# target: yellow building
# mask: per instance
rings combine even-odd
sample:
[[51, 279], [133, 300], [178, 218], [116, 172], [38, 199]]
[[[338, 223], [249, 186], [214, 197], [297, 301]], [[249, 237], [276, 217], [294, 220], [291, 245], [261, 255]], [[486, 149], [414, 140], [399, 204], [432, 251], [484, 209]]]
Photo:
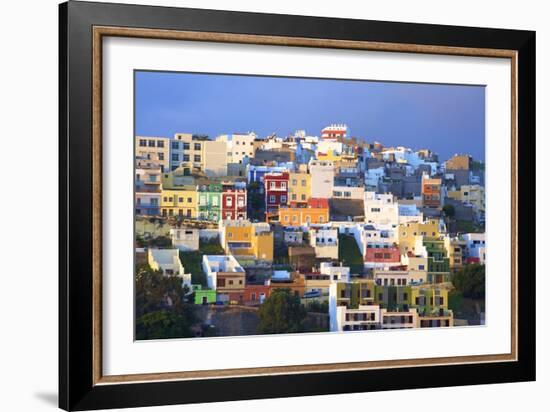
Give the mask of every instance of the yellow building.
[[139, 163], [145, 162], [149, 160], [159, 164], [161, 171], [169, 171], [170, 167], [169, 150], [170, 152], [169, 141], [171, 139], [164, 137], [135, 136], [135, 156]]
[[407, 252], [411, 252], [416, 253], [415, 249], [416, 237], [418, 236], [422, 236], [430, 238], [435, 238], [440, 236], [439, 227], [439, 221], [436, 219], [430, 219], [422, 223], [414, 222], [410, 222], [399, 225], [398, 232], [398, 237], [400, 252], [400, 254], [407, 254]]
[[226, 220], [221, 223], [220, 232], [220, 239], [222, 246], [227, 254], [231, 254], [237, 256], [249, 256], [255, 259], [271, 261], [273, 260], [274, 239], [268, 223], [254, 223], [244, 220]]
[[334, 150], [333, 149], [329, 149], [326, 153], [322, 153], [322, 152], [317, 153], [317, 159], [320, 161], [327, 161], [338, 162], [342, 160], [342, 155], [338, 153]]
[[181, 186], [181, 188], [175, 189], [163, 189], [161, 193], [161, 212], [162, 216], [178, 216], [190, 219], [195, 219], [197, 216], [197, 201], [198, 195], [195, 186]]
[[460, 190], [448, 191], [448, 197], [452, 199], [458, 200], [464, 203], [472, 204], [478, 212], [485, 213], [485, 190], [483, 186], [477, 185], [464, 185], [460, 187]]
[[289, 173], [288, 195], [288, 199], [290, 203], [299, 203], [306, 204], [311, 196], [311, 175], [304, 171], [294, 172]]

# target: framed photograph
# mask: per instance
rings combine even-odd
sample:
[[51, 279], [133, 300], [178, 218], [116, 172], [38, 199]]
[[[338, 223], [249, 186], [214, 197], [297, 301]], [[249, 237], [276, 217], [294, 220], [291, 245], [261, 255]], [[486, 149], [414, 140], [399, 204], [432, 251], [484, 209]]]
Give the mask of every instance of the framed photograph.
[[525, 381], [535, 379], [535, 162], [535, 32], [524, 31], [69, 1], [60, 5], [60, 369], [60, 407], [66, 411]]

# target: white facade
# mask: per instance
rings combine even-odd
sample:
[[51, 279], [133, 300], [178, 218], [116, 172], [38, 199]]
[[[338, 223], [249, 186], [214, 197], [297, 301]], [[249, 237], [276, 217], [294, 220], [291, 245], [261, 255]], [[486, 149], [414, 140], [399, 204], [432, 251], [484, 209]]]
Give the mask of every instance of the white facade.
[[343, 145], [341, 142], [329, 140], [322, 140], [317, 143], [316, 150], [316, 155], [317, 157], [320, 153], [325, 155], [331, 153], [336, 155], [340, 155], [342, 153], [343, 149]]
[[257, 137], [256, 133], [251, 132], [244, 134], [231, 134], [221, 135], [216, 138], [216, 141], [221, 141], [226, 143], [227, 147], [227, 163], [232, 163], [241, 164], [245, 162], [245, 159], [250, 159], [254, 157], [255, 150], [254, 147], [254, 141]]
[[349, 230], [349, 233], [353, 234], [354, 238], [363, 257], [364, 257], [368, 246], [376, 244], [378, 245], [382, 244], [391, 246], [398, 241], [398, 234], [396, 229], [391, 225], [377, 225], [356, 223], [354, 227]]
[[394, 200], [394, 196], [391, 194], [379, 194], [375, 192], [367, 191], [369, 192], [365, 192], [364, 206], [365, 210], [365, 222], [373, 224], [390, 224], [396, 226], [398, 225], [398, 204]]
[[338, 259], [338, 233], [337, 229], [310, 229], [310, 245], [315, 248], [315, 253], [317, 258], [325, 258]]
[[466, 249], [468, 257], [473, 258], [478, 258], [481, 264], [485, 264], [486, 254], [485, 233], [469, 233], [462, 235], [462, 239], [466, 241]]
[[227, 273], [236, 272], [244, 272], [244, 270], [233, 255], [203, 255], [202, 266], [203, 271], [206, 275], [208, 288], [216, 290], [217, 282], [217, 274], [220, 272]]
[[328, 198], [332, 197], [333, 191], [335, 169], [333, 162], [312, 160], [309, 164], [309, 171], [311, 175], [311, 198]]
[[154, 270], [161, 270], [165, 276], [170, 276], [174, 275], [182, 278], [183, 283], [191, 288], [191, 274], [186, 274], [179, 258], [179, 251], [176, 249], [163, 249], [149, 248], [148, 253], [148, 262], [150, 267]]
[[330, 281], [335, 281], [350, 282], [350, 268], [346, 266], [335, 266], [329, 262], [322, 262], [320, 265], [320, 273], [326, 275], [330, 276]]
[[365, 190], [363, 186], [356, 187], [340, 186], [333, 186], [333, 192], [331, 197], [337, 199], [350, 199], [361, 200], [364, 198]]
[[195, 251], [199, 250], [199, 230], [190, 228], [171, 228], [170, 233], [172, 243], [178, 250], [183, 251]]

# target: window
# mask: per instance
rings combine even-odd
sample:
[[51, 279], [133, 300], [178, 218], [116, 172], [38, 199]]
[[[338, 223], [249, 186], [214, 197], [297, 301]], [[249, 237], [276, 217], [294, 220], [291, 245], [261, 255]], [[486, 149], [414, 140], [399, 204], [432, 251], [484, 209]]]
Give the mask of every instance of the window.
[[284, 221], [287, 222], [289, 222], [289, 216], [287, 215], [284, 216]]
[[425, 265], [418, 265], [418, 269], [420, 270], [424, 270], [425, 269]]
[[292, 181], [292, 186], [296, 186], [297, 185], [297, 181], [298, 180], [294, 179]]
[[168, 201], [168, 197], [164, 196], [166, 197], [163, 197], [163, 201], [166, 202]]
[[158, 154], [158, 159], [161, 161], [165, 160], [164, 159], [164, 153], [160, 152]]
[[282, 195], [280, 198], [280, 202], [282, 203], [286, 203], [287, 201], [287, 199], [285, 195]]
[[276, 187], [276, 182], [272, 181], [271, 181], [269, 186], [271, 190], [272, 189], [275, 189]]
[[176, 162], [179, 161], [179, 155], [177, 153], [173, 153], [171, 159]]
[[141, 198], [138, 197], [136, 200], [136, 204], [139, 205], [141, 205]]
[[149, 140], [148, 142], [148, 146], [151, 147], [155, 147], [155, 140]]
[[190, 148], [190, 144], [186, 142], [184, 142], [183, 145], [183, 150], [189, 150]]
[[232, 207], [233, 202], [233, 198], [228, 196], [227, 198], [226, 196], [226, 206], [228, 207]]
[[146, 147], [147, 145], [147, 141], [144, 139], [140, 139], [139, 142], [139, 146], [142, 147]]
[[374, 213], [378, 213], [380, 212], [380, 208], [371, 208], [371, 212]]
[[322, 223], [324, 223], [324, 217], [322, 216], [319, 217], [319, 222]]
[[218, 206], [218, 201], [219, 201], [218, 197], [213, 197], [212, 200], [212, 205], [214, 206]]
[[304, 188], [306, 185], [306, 180], [304, 179], [301, 180], [301, 184]]
[[188, 197], [187, 200], [188, 203], [192, 203], [192, 198], [190, 197]]
[[350, 198], [351, 196], [351, 192], [347, 191], [345, 192], [344, 193], [344, 197], [346, 197]]
[[282, 189], [286, 189], [287, 187], [287, 183], [285, 182], [281, 182], [281, 187]]
[[190, 161], [190, 156], [187, 154], [183, 154], [183, 161], [188, 162]]
[[297, 197], [295, 193], [294, 193], [292, 194], [291, 195], [291, 199], [293, 200], [297, 200]]
[[194, 150], [196, 151], [200, 151], [201, 149], [201, 143], [194, 143]]
[[164, 141], [162, 140], [158, 140], [157, 143], [157, 147], [162, 148], [164, 148]]
[[269, 203], [274, 204], [276, 201], [276, 197], [274, 195], [270, 195], [269, 199]]
[[179, 203], [183, 203], [183, 197], [179, 197], [178, 200]]
[[227, 234], [228, 238], [232, 238], [233, 237], [233, 233], [231, 232], [230, 232]]
[[298, 218], [297, 215], [293, 215], [292, 217], [292, 221], [295, 222], [297, 222]]
[[199, 155], [194, 155], [194, 162], [201, 162], [201, 156]]
[[304, 201], [306, 200], [306, 195], [305, 194], [301, 194], [301, 200]]
[[171, 144], [172, 149], [178, 150], [179, 148], [179, 142], [175, 141]]

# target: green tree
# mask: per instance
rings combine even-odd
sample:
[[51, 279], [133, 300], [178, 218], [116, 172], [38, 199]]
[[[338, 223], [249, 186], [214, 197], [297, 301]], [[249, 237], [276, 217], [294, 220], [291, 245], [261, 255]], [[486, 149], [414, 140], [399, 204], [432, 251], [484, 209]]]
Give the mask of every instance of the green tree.
[[260, 320], [258, 327], [258, 333], [267, 334], [292, 333], [300, 332], [304, 331], [305, 327], [304, 323], [307, 315], [306, 309], [301, 305], [300, 298], [292, 295], [290, 289], [275, 289], [269, 297], [261, 306], [258, 312]]
[[189, 319], [181, 314], [164, 309], [145, 314], [136, 320], [136, 337], [138, 340], [175, 338], [190, 337], [194, 336], [191, 331]]
[[465, 297], [476, 299], [483, 298], [485, 295], [485, 266], [480, 264], [471, 264], [465, 266], [453, 275], [452, 280], [453, 285], [457, 291], [459, 291]]
[[189, 289], [182, 284], [182, 279], [176, 275], [166, 276], [160, 271], [152, 270], [147, 264], [137, 268], [135, 280], [136, 320], [136, 338], [141, 339], [151, 339], [192, 336], [191, 327], [196, 320], [193, 306], [186, 301], [192, 302], [192, 296], [188, 296]]
[[443, 211], [446, 217], [451, 218], [453, 218], [455, 215], [455, 208], [454, 206], [450, 204], [447, 204], [443, 206]]

